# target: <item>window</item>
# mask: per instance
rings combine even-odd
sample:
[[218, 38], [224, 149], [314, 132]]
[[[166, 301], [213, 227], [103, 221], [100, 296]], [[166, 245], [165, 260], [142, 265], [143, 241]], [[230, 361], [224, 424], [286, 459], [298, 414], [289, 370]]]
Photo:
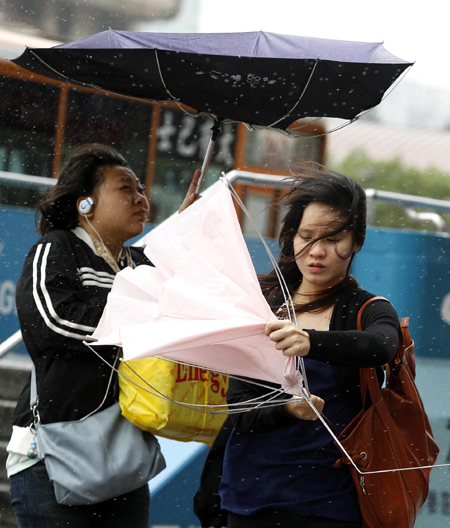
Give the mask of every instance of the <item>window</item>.
[[318, 135], [311, 135], [299, 136], [294, 138], [284, 135], [279, 131], [271, 129], [257, 129], [259, 130], [249, 132], [247, 136], [247, 143], [244, 162], [246, 166], [256, 166], [287, 171], [294, 167], [297, 162], [304, 161], [317, 161], [321, 159], [321, 153], [323, 138]]
[[0, 79], [0, 121], [2, 125], [0, 140], [0, 170], [24, 174], [50, 177], [52, 167], [59, 92], [59, 88], [24, 81], [8, 77], [3, 75]]
[[93, 142], [107, 144], [113, 146], [125, 157], [140, 180], [145, 184], [150, 129], [151, 125], [152, 106], [146, 104], [89, 92], [83, 92], [72, 89], [69, 93], [65, 128], [63, 162], [67, 160], [75, 148], [81, 144]]
[[[212, 119], [205, 116], [194, 117], [179, 110], [162, 106], [160, 110], [158, 128], [156, 132], [157, 141], [156, 146], [156, 155], [154, 175], [151, 192], [151, 221], [158, 223], [177, 211], [186, 193], [195, 169], [201, 168], [211, 135]], [[216, 141], [211, 161], [203, 185], [204, 189], [219, 179], [221, 172], [230, 170], [234, 163], [234, 157], [236, 130], [235, 125], [225, 123]]]

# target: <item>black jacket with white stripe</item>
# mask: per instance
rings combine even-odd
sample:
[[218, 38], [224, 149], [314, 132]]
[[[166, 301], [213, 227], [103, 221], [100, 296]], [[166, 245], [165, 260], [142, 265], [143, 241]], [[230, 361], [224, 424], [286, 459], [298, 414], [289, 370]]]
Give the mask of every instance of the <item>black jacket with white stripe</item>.
[[[42, 237], [29, 251], [17, 287], [16, 301], [21, 330], [26, 346], [36, 368], [40, 418], [42, 423], [79, 419], [97, 408], [103, 402], [112, 370], [83, 343], [93, 332], [102, 314], [115, 274], [108, 264], [99, 256], [86, 232], [80, 227], [72, 231], [54, 230]], [[32, 422], [29, 407], [29, 381], [21, 394], [13, 419], [13, 425], [27, 426]], [[118, 394], [117, 378], [114, 374], [113, 382], [102, 408], [106, 408], [117, 400]], [[130, 247], [131, 256], [135, 265], [150, 264], [140, 248]], [[111, 364], [117, 354], [117, 347], [97, 347], [98, 352]], [[126, 259], [118, 265], [126, 266]]]

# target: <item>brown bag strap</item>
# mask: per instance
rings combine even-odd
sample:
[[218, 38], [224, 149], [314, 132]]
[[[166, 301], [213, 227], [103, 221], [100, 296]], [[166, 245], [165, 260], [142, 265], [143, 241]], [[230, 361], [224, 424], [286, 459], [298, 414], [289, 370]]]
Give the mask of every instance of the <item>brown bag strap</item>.
[[[405, 350], [413, 344], [413, 341], [409, 332], [409, 317], [404, 317], [400, 319], [399, 326], [399, 346], [395, 357], [392, 362], [385, 365], [387, 379], [389, 379], [390, 370], [399, 368], [402, 363], [402, 354], [399, 352]], [[366, 301], [359, 310], [357, 316], [357, 329], [361, 331], [362, 327], [361, 323], [362, 313], [366, 306], [370, 303], [377, 300], [385, 300], [389, 303], [389, 300], [381, 296], [374, 296]], [[415, 376], [415, 362], [412, 356], [409, 360], [409, 367], [414, 378]]]
[[[375, 369], [372, 367], [367, 367], [365, 368], [360, 368], [360, 383], [362, 404], [364, 409], [366, 400], [367, 390], [372, 394], [372, 400], [375, 393], [379, 391], [378, 378]], [[384, 300], [390, 302], [385, 297], [379, 296], [374, 296], [366, 301], [360, 308], [357, 315], [357, 330], [362, 331], [362, 327], [361, 322], [362, 314], [367, 305], [374, 301], [380, 300]]]
[[384, 300], [390, 302], [385, 297], [379, 296], [374, 296], [366, 301], [361, 307], [358, 312], [357, 317], [357, 330], [358, 330], [362, 331], [361, 320], [362, 314], [366, 306], [372, 302], [378, 300]]

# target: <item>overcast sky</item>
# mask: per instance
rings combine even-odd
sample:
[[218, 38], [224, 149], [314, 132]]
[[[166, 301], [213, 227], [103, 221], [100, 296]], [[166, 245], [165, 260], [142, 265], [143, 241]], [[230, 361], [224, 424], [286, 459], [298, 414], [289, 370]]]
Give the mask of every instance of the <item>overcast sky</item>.
[[450, 48], [448, 33], [449, 25], [446, 2], [441, 0], [429, 0], [418, 3], [402, 0], [378, 0], [370, 2], [363, 0], [221, 0], [199, 0], [199, 32], [266, 31], [297, 35], [336, 39], [375, 42], [383, 42], [387, 50], [398, 57], [415, 63], [408, 73], [407, 78], [430, 86], [450, 88], [450, 70], [447, 52]]

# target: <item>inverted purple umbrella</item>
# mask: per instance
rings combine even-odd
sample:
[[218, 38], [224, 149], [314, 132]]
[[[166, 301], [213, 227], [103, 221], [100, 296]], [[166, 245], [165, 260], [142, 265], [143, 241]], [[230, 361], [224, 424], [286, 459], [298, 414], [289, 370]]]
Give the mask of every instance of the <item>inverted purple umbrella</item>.
[[231, 33], [153, 33], [110, 30], [51, 48], [41, 49], [29, 48], [13, 62], [26, 69], [55, 79], [106, 90], [128, 96], [157, 101], [175, 101], [214, 118], [211, 140], [202, 169], [204, 174], [223, 120], [241, 121], [251, 126], [272, 127], [285, 130], [300, 118], [335, 117], [350, 120], [380, 103], [385, 92], [411, 64], [389, 53], [381, 43], [373, 43], [333, 40], [259, 32]]

